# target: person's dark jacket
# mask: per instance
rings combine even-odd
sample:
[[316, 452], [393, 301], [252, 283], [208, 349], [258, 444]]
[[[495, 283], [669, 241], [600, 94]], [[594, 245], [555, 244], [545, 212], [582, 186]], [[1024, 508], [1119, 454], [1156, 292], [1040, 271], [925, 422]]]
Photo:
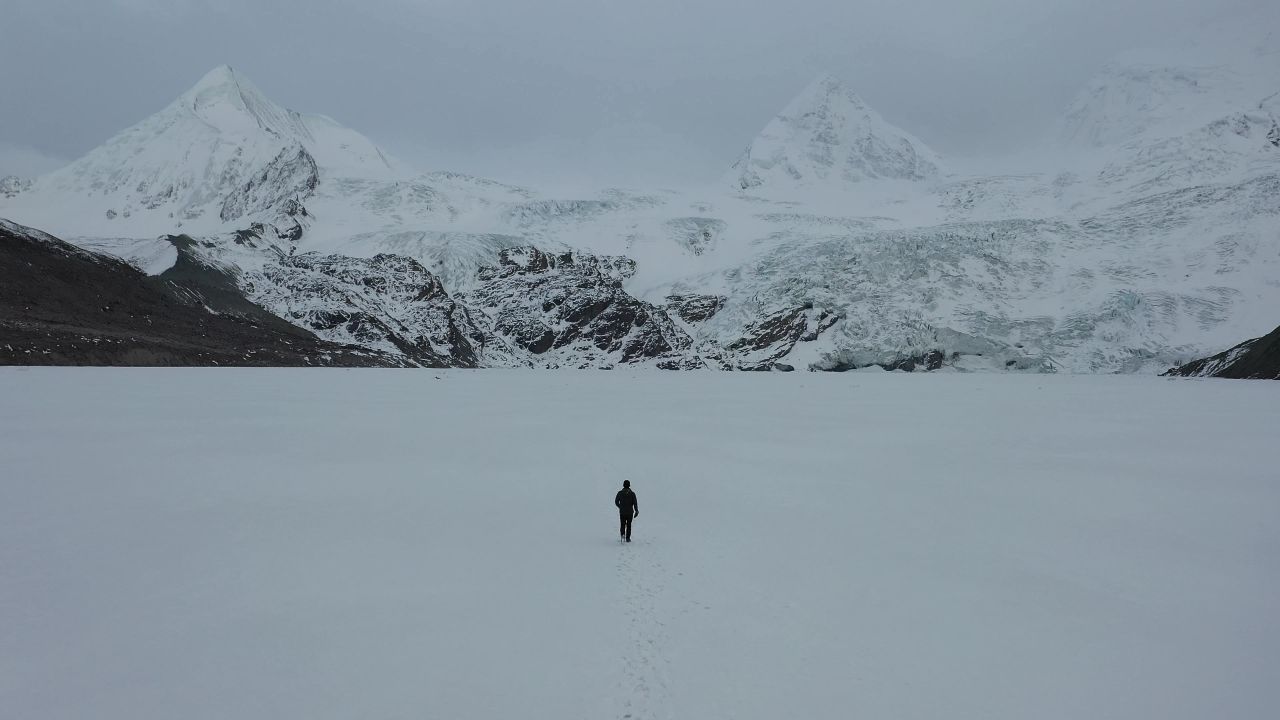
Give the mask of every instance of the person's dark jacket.
[[634, 492], [629, 488], [624, 488], [618, 492], [615, 498], [615, 504], [618, 508], [621, 516], [630, 517], [638, 516], [638, 501]]

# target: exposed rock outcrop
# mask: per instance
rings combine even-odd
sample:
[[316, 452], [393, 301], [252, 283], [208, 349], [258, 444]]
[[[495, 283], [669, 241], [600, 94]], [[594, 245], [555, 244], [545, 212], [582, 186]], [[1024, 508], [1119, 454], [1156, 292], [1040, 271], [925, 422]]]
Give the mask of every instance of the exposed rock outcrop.
[[665, 310], [632, 297], [623, 290], [622, 281], [634, 271], [634, 263], [626, 258], [604, 257], [575, 253], [551, 254], [532, 247], [502, 250], [497, 266], [480, 269], [479, 286], [464, 299], [476, 310], [478, 322], [493, 336], [530, 355], [532, 364], [548, 367], [609, 367], [619, 364], [649, 364], [668, 369], [703, 367], [703, 363], [693, 350], [693, 340], [675, 325]]
[[414, 259], [384, 253], [368, 259], [310, 253], [283, 257], [244, 277], [250, 297], [283, 317], [330, 341], [356, 344], [407, 357], [415, 363], [431, 367], [478, 367], [485, 342], [466, 309], [449, 296], [438, 279]]
[[276, 213], [280, 219], [289, 218], [288, 222], [282, 222], [286, 227], [298, 225], [298, 218], [305, 218], [308, 214], [303, 204], [315, 190], [319, 182], [318, 168], [313, 157], [302, 146], [295, 145], [284, 149], [255, 175], [225, 197], [219, 214], [223, 221], [232, 221], [248, 215]]
[[1271, 379], [1280, 380], [1280, 327], [1267, 335], [1247, 341], [1221, 353], [1168, 370], [1162, 375], [1169, 376], [1198, 377], [1213, 377], [1239, 379]]
[[840, 317], [825, 310], [816, 310], [811, 306], [802, 306], [774, 312], [747, 326], [743, 337], [729, 344], [726, 348], [733, 366], [746, 370], [764, 370], [773, 369], [776, 363], [790, 353], [797, 343], [802, 341], [811, 342], [839, 321]]
[[675, 294], [667, 296], [667, 303], [666, 308], [688, 323], [696, 323], [705, 321], [716, 315], [725, 305], [728, 299], [723, 296], [694, 294]]

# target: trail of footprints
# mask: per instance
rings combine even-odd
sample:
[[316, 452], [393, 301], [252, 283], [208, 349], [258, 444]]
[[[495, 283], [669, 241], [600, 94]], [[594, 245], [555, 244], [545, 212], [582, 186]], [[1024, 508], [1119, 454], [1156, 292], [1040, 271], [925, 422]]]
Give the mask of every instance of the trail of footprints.
[[626, 619], [627, 641], [624, 647], [622, 679], [617, 696], [620, 707], [615, 716], [621, 720], [659, 720], [670, 717], [668, 705], [669, 691], [668, 661], [665, 653], [668, 638], [666, 624], [659, 615], [658, 600], [666, 590], [666, 569], [651, 547], [622, 547], [618, 571], [624, 594], [623, 611]]

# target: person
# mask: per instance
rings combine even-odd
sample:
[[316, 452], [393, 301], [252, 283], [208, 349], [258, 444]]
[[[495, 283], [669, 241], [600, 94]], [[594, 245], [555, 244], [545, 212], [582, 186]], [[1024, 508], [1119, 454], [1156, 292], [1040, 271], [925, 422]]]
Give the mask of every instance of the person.
[[623, 487], [615, 496], [615, 505], [618, 509], [620, 514], [620, 540], [631, 543], [631, 533], [632, 519], [638, 516], [638, 501], [635, 493], [630, 489], [630, 480], [624, 480]]

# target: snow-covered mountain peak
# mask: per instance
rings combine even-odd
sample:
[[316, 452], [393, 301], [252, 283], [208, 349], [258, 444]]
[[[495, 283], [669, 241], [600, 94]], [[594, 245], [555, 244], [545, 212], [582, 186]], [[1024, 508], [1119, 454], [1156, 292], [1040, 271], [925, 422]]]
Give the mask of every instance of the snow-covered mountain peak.
[[263, 131], [281, 138], [300, 142], [314, 140], [301, 115], [281, 107], [271, 101], [247, 79], [240, 75], [227, 64], [213, 69], [163, 113], [176, 110], [189, 111], [221, 133], [250, 134]]
[[1073, 100], [1060, 126], [1061, 144], [1076, 151], [1156, 142], [1192, 133], [1236, 113], [1268, 110], [1266, 98], [1280, 91], [1280, 34], [1273, 29], [1280, 25], [1280, 4], [1251, 13], [1232, 15], [1198, 28], [1193, 36], [1167, 38], [1163, 46], [1137, 49], [1122, 53], [1093, 77]]
[[1060, 126], [1061, 146], [1071, 151], [1074, 160], [1113, 192], [1123, 188], [1141, 194], [1212, 182], [1235, 183], [1280, 172], [1280, 114], [1275, 100], [1280, 90], [1280, 44], [1262, 17], [1247, 23], [1236, 17], [1229, 21], [1214, 25], [1194, 38], [1172, 39], [1167, 47], [1130, 51], [1117, 58], [1091, 80], [1072, 103]]
[[814, 110], [830, 102], [833, 97], [845, 98], [853, 105], [865, 109], [869, 109], [863, 100], [837, 77], [829, 72], [824, 72], [819, 74], [796, 96], [792, 100], [784, 110], [782, 114], [787, 115], [793, 115]]
[[40, 178], [30, 190], [17, 195], [12, 212], [36, 225], [67, 236], [153, 236], [177, 231], [211, 233], [225, 231], [227, 222], [240, 227], [253, 218], [273, 223], [281, 212], [294, 215], [322, 182], [400, 180], [412, 174], [368, 139], [325, 116], [299, 114], [272, 101], [243, 75], [225, 64], [212, 70], [165, 108], [125, 130], [70, 165]]
[[182, 232], [194, 240], [183, 252], [236, 273], [245, 298], [331, 342], [354, 343], [416, 362], [464, 366], [601, 367], [635, 363], [660, 367], [970, 369], [1106, 372], [1167, 368], [1272, 329], [1277, 301], [1275, 239], [1280, 181], [1280, 73], [1268, 72], [1254, 43], [1243, 64], [1172, 52], [1167, 60], [1119, 61], [1085, 95], [1082, 131], [1107, 143], [1096, 152], [1052, 150], [1044, 173], [942, 177], [939, 159], [924, 143], [890, 124], [834, 76], [818, 76], [769, 123], [722, 186], [705, 195], [663, 191], [603, 190], [588, 196], [557, 196], [448, 172], [405, 176], [366, 138], [321, 115], [300, 115], [274, 103], [235, 70], [220, 66], [162, 110], [34, 186], [0, 180], [0, 215], [126, 258], [154, 275], [185, 256], [155, 237]]
[[261, 94], [247, 78], [240, 77], [233, 67], [227, 64], [223, 64], [213, 68], [208, 72], [190, 89], [183, 96], [193, 98], [209, 92], [221, 92], [231, 89], [239, 92], [245, 85], [254, 93]]
[[333, 175], [371, 179], [389, 179], [407, 176], [408, 170], [363, 136], [325, 115], [301, 114], [273, 102], [247, 78], [227, 64], [213, 69], [161, 114], [190, 113], [220, 134], [234, 138], [267, 135], [282, 143], [300, 146], [313, 156], [321, 170]]
[[1160, 65], [1146, 62], [1119, 62], [1108, 66], [1088, 83], [1069, 108], [1061, 128], [1061, 139], [1066, 146], [1081, 148], [1095, 148], [1121, 144], [1136, 140], [1177, 135], [1213, 121], [1234, 106], [1241, 107], [1250, 96], [1248, 82], [1231, 68], [1219, 66]]
[[926, 180], [940, 175], [941, 163], [936, 153], [917, 138], [889, 123], [835, 76], [825, 73], [818, 76], [767, 125], [732, 167], [727, 179], [735, 189], [744, 190], [762, 186], [794, 186], [877, 180]]

